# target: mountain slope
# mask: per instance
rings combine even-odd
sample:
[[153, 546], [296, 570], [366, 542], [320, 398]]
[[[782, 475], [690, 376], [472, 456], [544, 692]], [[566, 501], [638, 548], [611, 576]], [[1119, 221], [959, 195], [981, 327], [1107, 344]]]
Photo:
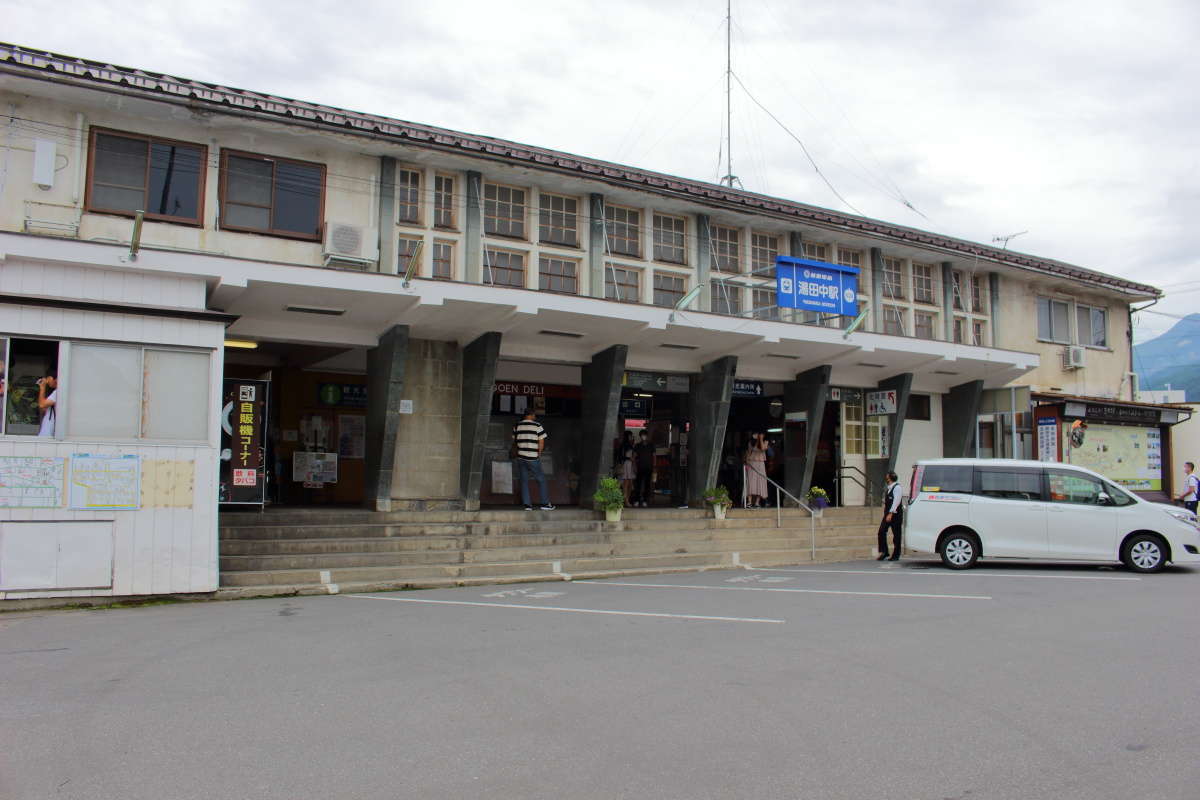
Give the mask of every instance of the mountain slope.
[[1165, 333], [1144, 343], [1134, 346], [1134, 364], [1139, 377], [1139, 387], [1144, 390], [1169, 388], [1187, 390], [1187, 400], [1200, 400], [1200, 313], [1194, 313], [1180, 320]]

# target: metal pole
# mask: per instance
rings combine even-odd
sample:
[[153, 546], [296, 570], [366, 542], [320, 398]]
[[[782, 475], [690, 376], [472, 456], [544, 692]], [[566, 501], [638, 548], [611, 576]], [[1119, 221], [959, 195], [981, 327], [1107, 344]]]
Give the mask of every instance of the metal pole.
[[1011, 458], [1018, 458], [1017, 451], [1018, 434], [1017, 431], [1017, 421], [1015, 403], [1015, 387], [1010, 387], [1010, 415], [1011, 437]]
[[727, 178], [729, 187], [733, 188], [733, 176], [731, 158], [732, 133], [731, 124], [731, 0], [727, 0], [727, 72], [726, 76], [727, 92], [727, 143], [726, 147], [727, 163]]

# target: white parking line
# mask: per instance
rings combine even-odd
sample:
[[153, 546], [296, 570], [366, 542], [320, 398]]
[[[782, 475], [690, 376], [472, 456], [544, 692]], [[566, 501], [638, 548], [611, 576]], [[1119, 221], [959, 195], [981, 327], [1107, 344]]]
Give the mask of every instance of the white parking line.
[[653, 588], [677, 588], [734, 591], [747, 591], [862, 596], [897, 597], [935, 599], [992, 600], [991, 596], [881, 592], [808, 589], [745, 586], [718, 586], [645, 583], [583, 580], [574, 582], [580, 584]]
[[341, 595], [345, 597], [415, 603], [466, 606], [501, 608], [591, 614], [631, 616], [706, 621], [761, 623], [783, 624], [787, 621], [782, 619], [711, 616], [595, 609], [478, 602], [389, 597], [383, 597], [368, 595]]
[[948, 576], [955, 577], [994, 577], [1071, 580], [1127, 581], [1141, 581], [1140, 577], [1126, 576], [1062, 575], [1050, 575], [1023, 573], [1003, 573], [974, 570], [959, 572], [946, 570], [916, 569], [844, 570], [820, 569], [755, 568], [746, 566], [746, 569], [754, 571], [798, 573], [892, 575]]

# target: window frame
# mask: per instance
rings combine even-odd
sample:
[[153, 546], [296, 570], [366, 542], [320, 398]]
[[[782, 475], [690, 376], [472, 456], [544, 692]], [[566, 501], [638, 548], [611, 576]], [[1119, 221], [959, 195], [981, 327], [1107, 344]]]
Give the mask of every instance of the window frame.
[[[581, 239], [579, 223], [579, 215], [580, 202], [578, 197], [549, 192], [538, 192], [538, 243], [555, 247], [579, 249], [581, 245]], [[556, 230], [570, 231], [573, 237], [573, 241], [560, 241], [553, 238], [549, 238], [542, 232], [547, 229], [551, 231]], [[574, 210], [548, 208], [542, 204], [546, 200], [568, 201], [574, 204]], [[564, 225], [558, 226], [551, 224], [543, 219], [550, 218], [557, 214], [564, 218]], [[565, 224], [565, 217], [573, 217], [573, 226], [568, 228]]]
[[[1040, 468], [1028, 468], [991, 465], [987, 466], [974, 466], [972, 484], [975, 495], [995, 500], [999, 500], [1023, 502], [1045, 502], [1047, 485], [1044, 470]], [[982, 477], [985, 472], [1025, 475], [1037, 477], [1038, 497], [1022, 497], [1000, 496], [985, 493], [982, 487]]]
[[[937, 295], [937, 287], [936, 266], [930, 263], [913, 261], [910, 270], [910, 276], [912, 292], [912, 301], [917, 304], [928, 306], [939, 306], [939, 299]], [[922, 298], [921, 294], [927, 294], [927, 299]], [[919, 282], [921, 291], [917, 290]]]
[[197, 215], [194, 219], [146, 212], [143, 219], [197, 227], [203, 227], [204, 223], [209, 151], [207, 145], [144, 134], [132, 133], [109, 128], [92, 126], [89, 130], [88, 149], [88, 159], [83, 210], [87, 213], [98, 213], [132, 218], [136, 218], [136, 211], [128, 211], [98, 207], [93, 204], [93, 188], [97, 149], [96, 140], [99, 135], [105, 135], [145, 141], [147, 146], [147, 161], [144, 179], [144, 193], [149, 193], [150, 152], [154, 143], [185, 146], [197, 148], [201, 151], [201, 167], [198, 180], [197, 197]]
[[[904, 259], [890, 256], [883, 256], [881, 272], [881, 299], [905, 301], [907, 299], [905, 293], [906, 272]], [[893, 283], [889, 281], [889, 274], [896, 273], [896, 279]], [[895, 287], [889, 293], [889, 286]]]
[[[643, 226], [641, 222], [643, 211], [633, 207], [603, 203], [604, 254], [642, 259], [642, 242]], [[611, 226], [619, 226], [623, 229], [633, 228], [633, 237], [624, 235], [617, 238]], [[618, 249], [613, 246], [615, 242], [632, 243], [633, 251]], [[625, 220], [609, 219], [610, 210], [615, 217], [618, 212], [625, 215]], [[629, 222], [630, 215], [635, 218], [635, 222]]]
[[[424, 171], [419, 168], [407, 166], [397, 166], [395, 179], [396, 197], [395, 217], [397, 225], [407, 227], [424, 227], [423, 220], [422, 186], [424, 182]], [[416, 183], [415, 187], [409, 182], [401, 183], [401, 176], [404, 172], [416, 176]], [[400, 212], [402, 208], [412, 208], [413, 219], [401, 217]], [[406, 193], [411, 196], [415, 195], [415, 199], [410, 203], [405, 198]]]
[[[483, 285], [492, 287], [518, 289], [528, 289], [528, 255], [527, 251], [504, 248], [488, 247], [486, 246], [482, 248], [484, 255], [483, 268], [487, 273], [490, 280]], [[493, 262], [492, 256], [501, 255], [509, 257], [519, 257], [521, 261], [521, 283], [517, 284], [508, 282], [502, 283], [495, 282], [495, 275], [497, 268]], [[515, 271], [510, 265], [505, 265], [499, 268], [508, 274]]]
[[[1075, 302], [1075, 311], [1076, 340], [1079, 345], [1096, 349], [1109, 349], [1108, 340], [1108, 307]], [[1100, 344], [1095, 343], [1092, 338], [1093, 329], [1092, 325], [1093, 315], [1098, 312], [1103, 316], [1103, 333], [1104, 341]], [[1080, 329], [1079, 313], [1085, 309], [1088, 313], [1087, 341]]]
[[[880, 332], [889, 335], [908, 336], [908, 315], [909, 309], [904, 306], [900, 306], [892, 304], [882, 304], [881, 309], [883, 318]], [[900, 328], [899, 332], [889, 332], [888, 327], [890, 321], [897, 320]], [[898, 312], [893, 315], [889, 315], [889, 311]]]
[[[655, 270], [652, 277], [652, 290], [651, 305], [666, 308], [673, 308], [677, 302], [685, 296], [689, 290], [688, 285], [688, 275], [662, 270]], [[660, 287], [660, 281], [679, 281], [679, 291], [675, 292], [674, 288], [669, 289]], [[660, 302], [660, 291], [670, 298], [668, 302]]]
[[[481, 191], [483, 232], [485, 236], [489, 236], [516, 241], [528, 241], [529, 231], [530, 190], [527, 188], [485, 180]], [[488, 210], [488, 203], [497, 206], [502, 203], [512, 207], [518, 204], [510, 198], [509, 200], [491, 199], [487, 197], [488, 190], [493, 188], [507, 190], [511, 192], [521, 192], [523, 197], [520, 206], [522, 210], [519, 218], [511, 216], [501, 218], [494, 213], [489, 217]], [[502, 233], [495, 230], [489, 230], [489, 219], [509, 221], [510, 226], [519, 219], [521, 230], [521, 234], [507, 233]]]
[[[715, 224], [709, 224], [709, 238], [712, 258], [711, 271], [729, 274], [739, 274], [743, 272], [742, 266], [741, 229], [735, 226]], [[732, 269], [726, 268], [722, 265], [723, 261], [732, 264]]]
[[[752, 316], [756, 319], [775, 321], [780, 321], [780, 310], [777, 304], [776, 289], [772, 286], [752, 287], [751, 301], [752, 305]], [[764, 305], [759, 305], [760, 295], [769, 295], [772, 303]]]
[[[713, 313], [737, 317], [742, 315], [741, 292], [742, 287], [727, 280], [712, 278], [710, 282], [710, 307]], [[721, 292], [719, 288], [723, 286], [726, 291]], [[718, 302], [722, 303], [722, 307], [718, 309]]]
[[[408, 260], [401, 264], [401, 258], [411, 258], [414, 254], [418, 257], [417, 274], [421, 274], [421, 267], [423, 266], [420, 262], [424, 261], [421, 253], [424, 241], [423, 237], [404, 234], [397, 235], [397, 245], [396, 250], [398, 275], [404, 275], [408, 267]], [[413, 251], [406, 254], [401, 252], [401, 243], [410, 243], [413, 247]]]
[[[604, 268], [604, 299], [615, 302], [640, 304], [642, 300], [642, 278], [645, 271], [640, 268], [606, 261]], [[627, 287], [631, 284], [618, 281], [619, 273], [623, 273], [634, 276], [635, 280], [636, 296], [631, 299], [627, 299], [621, 296], [621, 286]], [[609, 296], [609, 286], [613, 286], [613, 297]]]
[[[220, 153], [218, 226], [220, 230], [248, 233], [303, 241], [322, 242], [325, 226], [325, 207], [328, 173], [326, 164], [285, 157], [232, 149], [222, 148]], [[311, 235], [298, 232], [275, 229], [260, 229], [230, 224], [226, 222], [228, 160], [230, 156], [241, 158], [272, 162], [273, 167], [272, 178], [272, 205], [268, 207], [270, 211], [271, 224], [274, 225], [276, 178], [274, 165], [278, 163], [288, 163], [308, 167], [318, 168], [321, 174], [320, 191], [317, 208], [317, 228], [315, 234]]]
[[[1073, 344], [1072, 327], [1073, 303], [1069, 300], [1061, 299], [1039, 294], [1036, 299], [1037, 304], [1036, 311], [1037, 323], [1036, 338], [1040, 341], [1054, 344], [1069, 345]], [[1066, 307], [1066, 329], [1062, 334], [1064, 338], [1055, 338], [1056, 334], [1054, 322], [1054, 303]], [[1045, 302], [1047, 310], [1047, 321], [1049, 329], [1044, 336], [1041, 327], [1042, 316], [1041, 307]]]
[[[751, 230], [751, 256], [750, 271], [755, 277], [770, 278], [776, 278], [776, 258], [782, 253], [782, 235], [759, 231]], [[770, 253], [769, 263], [763, 264], [763, 253]], [[762, 240], [769, 240], [774, 243], [769, 245], [764, 244]]]
[[[455, 200], [457, 181], [456, 176], [450, 174], [434, 172], [433, 214], [433, 227], [442, 230], [457, 230], [457, 209]], [[438, 188], [439, 181], [446, 181], [450, 181], [450, 189], [449, 193], [443, 191]], [[439, 222], [439, 216], [443, 213], [449, 213], [449, 224]], [[442, 201], [448, 195], [448, 202], [443, 208]]]
[[[685, 216], [654, 212], [652, 216], [652, 224], [653, 260], [676, 265], [686, 266], [688, 262], [688, 238], [687, 217]], [[668, 230], [660, 226], [660, 220], [669, 221], [680, 224], [679, 230], [674, 229]], [[675, 258], [664, 253], [664, 250], [679, 251], [679, 257]], [[668, 237], [678, 240], [678, 244], [662, 241]]]
[[[568, 295], [579, 295], [579, 275], [581, 263], [579, 259], [560, 256], [549, 253], [540, 253], [538, 260], [538, 290], [544, 292]], [[548, 273], [544, 268], [547, 261], [569, 264], [573, 270], [570, 280], [574, 285], [574, 289], [570, 290], [548, 288], [546, 284], [548, 283], [547, 278], [557, 278], [565, 281], [567, 276], [553, 273]]]
[[[452, 240], [438, 239], [434, 239], [431, 247], [430, 270], [430, 278], [434, 280], [454, 281], [456, 269], [455, 259], [457, 242]], [[449, 275], [443, 276], [436, 274], [436, 266], [439, 262], [436, 256], [438, 247], [445, 247], [449, 248], [449, 258], [447, 261], [449, 269]]]
[[[938, 340], [938, 330], [939, 316], [936, 311], [928, 310], [921, 308], [915, 308], [913, 311], [913, 330], [912, 337], [920, 339], [934, 341]], [[928, 329], [930, 335], [926, 336], [920, 333], [920, 325], [919, 323], [922, 319], [927, 320], [929, 324]]]
[[[805, 241], [801, 240], [801, 256], [807, 259], [829, 263], [829, 245], [826, 243]], [[808, 252], [811, 247], [814, 252]]]

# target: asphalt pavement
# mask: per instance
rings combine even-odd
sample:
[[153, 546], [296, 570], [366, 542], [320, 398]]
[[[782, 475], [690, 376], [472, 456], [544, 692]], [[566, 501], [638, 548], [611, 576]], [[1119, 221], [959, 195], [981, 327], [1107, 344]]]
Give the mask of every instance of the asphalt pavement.
[[951, 574], [934, 561], [899, 561], [644, 576], [606, 580], [0, 615], [0, 799], [243, 800], [442, 798], [931, 798], [936, 800], [1194, 798], [1200, 796], [1200, 679], [1200, 644], [1195, 633], [1200, 570], [1185, 567], [1139, 576], [1115, 568], [990, 564]]

